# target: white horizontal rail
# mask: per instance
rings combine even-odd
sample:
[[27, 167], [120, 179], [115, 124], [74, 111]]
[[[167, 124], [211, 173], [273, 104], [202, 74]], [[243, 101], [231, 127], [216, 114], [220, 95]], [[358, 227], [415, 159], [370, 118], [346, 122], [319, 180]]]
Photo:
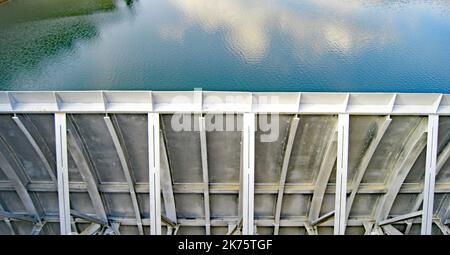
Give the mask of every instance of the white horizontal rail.
[[344, 113], [356, 115], [366, 114], [371, 115], [426, 115], [430, 114], [441, 115], [450, 115], [450, 94], [406, 93], [322, 93], [300, 92], [218, 92], [196, 90], [180, 92], [172, 91], [168, 92], [156, 91], [6, 91], [0, 92], [0, 113], [54, 113], [58, 112], [87, 113], [101, 113], [105, 112], [112, 113], [145, 113], [149, 112], [162, 113], [184, 112], [219, 113], [225, 113], [229, 112], [238, 113], [250, 112], [257, 113], [273, 112], [282, 113], [311, 114], [337, 114]]

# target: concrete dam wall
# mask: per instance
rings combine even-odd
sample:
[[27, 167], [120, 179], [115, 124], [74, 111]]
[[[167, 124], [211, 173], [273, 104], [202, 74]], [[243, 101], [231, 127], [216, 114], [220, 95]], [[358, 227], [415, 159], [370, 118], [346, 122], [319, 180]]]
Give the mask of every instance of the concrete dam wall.
[[175, 92], [135, 91], [50, 91], [46, 92], [0, 92], [0, 234], [296, 234], [389, 234], [450, 234], [450, 95], [434, 94], [360, 93], [268, 93], [195, 91]]

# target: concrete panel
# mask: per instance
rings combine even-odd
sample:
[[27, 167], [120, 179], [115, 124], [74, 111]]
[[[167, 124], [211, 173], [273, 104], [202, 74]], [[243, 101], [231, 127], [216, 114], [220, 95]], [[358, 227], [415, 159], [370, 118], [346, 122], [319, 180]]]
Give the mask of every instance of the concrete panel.
[[335, 116], [302, 116], [298, 128], [294, 142], [294, 146], [293, 146], [287, 174], [287, 183], [312, 183], [317, 175], [329, 140], [333, 133], [333, 129], [336, 123], [337, 119]]

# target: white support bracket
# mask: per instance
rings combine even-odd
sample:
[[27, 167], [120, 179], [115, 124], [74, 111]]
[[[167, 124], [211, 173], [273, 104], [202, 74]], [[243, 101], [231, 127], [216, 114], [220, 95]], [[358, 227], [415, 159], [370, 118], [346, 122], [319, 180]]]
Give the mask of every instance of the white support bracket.
[[434, 197], [435, 181], [437, 158], [438, 129], [439, 125], [439, 115], [428, 115], [428, 126], [427, 143], [426, 160], [425, 175], [423, 197], [423, 210], [421, 232], [422, 235], [431, 235], [432, 228], [433, 206]]
[[148, 113], [148, 139], [149, 161], [149, 185], [150, 195], [149, 193], [150, 201], [150, 231], [151, 235], [161, 235], [161, 203], [160, 180], [160, 136], [159, 113]]
[[61, 235], [69, 235], [71, 232], [70, 202], [69, 197], [69, 189], [68, 166], [67, 141], [66, 114], [64, 113], [55, 113], [55, 125], [56, 159], [57, 169], [58, 191], [59, 212], [60, 230]]
[[254, 235], [254, 169], [255, 147], [255, 113], [243, 113], [243, 134], [242, 138], [243, 154], [243, 179], [242, 183], [243, 187], [243, 224], [242, 233], [245, 235]]
[[338, 119], [338, 137], [337, 160], [336, 184], [335, 205], [334, 235], [345, 235], [346, 219], [346, 203], [348, 162], [349, 129], [349, 114], [339, 114]]

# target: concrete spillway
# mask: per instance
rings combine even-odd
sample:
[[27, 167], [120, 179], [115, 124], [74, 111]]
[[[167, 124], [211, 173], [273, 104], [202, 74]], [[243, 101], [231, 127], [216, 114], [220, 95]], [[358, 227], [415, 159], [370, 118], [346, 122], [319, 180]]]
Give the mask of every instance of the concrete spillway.
[[202, 92], [93, 91], [89, 92], [0, 92], [0, 234], [450, 234], [450, 95], [434, 94], [296, 93]]

